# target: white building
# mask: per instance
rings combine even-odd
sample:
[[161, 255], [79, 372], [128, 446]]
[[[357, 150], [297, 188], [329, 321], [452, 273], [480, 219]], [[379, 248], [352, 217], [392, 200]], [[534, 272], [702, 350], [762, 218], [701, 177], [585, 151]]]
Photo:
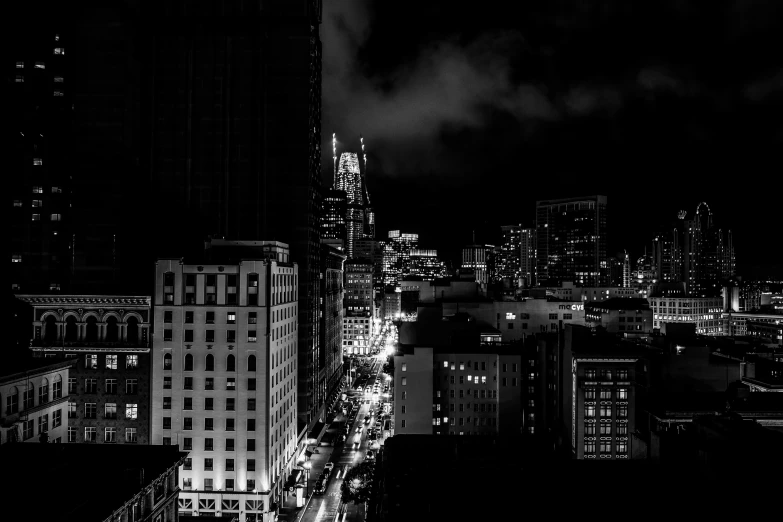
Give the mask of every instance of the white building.
[[297, 391], [298, 267], [288, 261], [288, 246], [278, 242], [213, 242], [212, 246], [226, 247], [226, 263], [188, 264], [176, 259], [161, 259], [156, 263], [155, 312], [152, 382], [152, 444], [176, 444], [191, 453], [180, 471], [182, 505], [192, 505], [194, 510], [179, 511], [186, 515], [218, 516], [222, 505], [242, 505], [240, 520], [274, 520], [271, 502], [282, 502], [285, 482], [295, 465], [297, 442]]
[[696, 323], [696, 334], [711, 335], [724, 335], [724, 330], [722, 316], [722, 309], [723, 301], [722, 297], [709, 298], [689, 297], [653, 297], [648, 299], [651, 308], [653, 312], [653, 328], [660, 329], [662, 323]]

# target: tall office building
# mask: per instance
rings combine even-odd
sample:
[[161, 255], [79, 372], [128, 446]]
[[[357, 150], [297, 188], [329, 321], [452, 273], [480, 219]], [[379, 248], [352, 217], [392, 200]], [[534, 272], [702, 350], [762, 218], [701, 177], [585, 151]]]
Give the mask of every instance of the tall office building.
[[535, 229], [530, 228], [520, 229], [520, 277], [523, 278], [523, 286], [528, 287], [535, 285], [536, 269], [536, 234]]
[[339, 166], [334, 182], [334, 189], [344, 191], [346, 195], [346, 216], [345, 220], [346, 230], [346, 250], [349, 260], [355, 256], [355, 241], [363, 236], [364, 232], [365, 220], [364, 192], [358, 157], [356, 153], [342, 153], [340, 157]]
[[323, 276], [321, 283], [321, 293], [322, 299], [319, 316], [320, 323], [319, 365], [318, 394], [326, 396], [327, 401], [329, 393], [336, 389], [342, 376], [343, 353], [344, 279], [344, 266], [346, 259], [344, 252], [328, 244], [326, 240], [322, 240], [321, 265], [321, 272]]
[[317, 361], [320, 248], [319, 221], [321, 102], [321, 1], [314, 0], [278, 3], [238, 1], [221, 4], [165, 0], [145, 3], [142, 31], [150, 45], [145, 60], [145, 94], [147, 141], [143, 144], [144, 158], [153, 181], [157, 226], [151, 227], [153, 247], [158, 257], [198, 255], [207, 236], [236, 240], [274, 240], [289, 244], [291, 259], [299, 265], [301, 279], [298, 285], [299, 418], [304, 423], [316, 422], [322, 408], [315, 396], [319, 370]]
[[500, 254], [497, 261], [498, 277], [505, 279], [509, 279], [513, 282], [513, 286], [517, 286], [521, 271], [521, 225], [512, 225], [508, 226], [501, 226], [503, 241], [500, 247]]
[[300, 281], [297, 264], [290, 261], [287, 245], [277, 242], [252, 241], [244, 242], [213, 241], [206, 262], [193, 263], [180, 259], [160, 259], [156, 265], [154, 301], [155, 324], [152, 377], [152, 444], [173, 444], [190, 453], [180, 473], [182, 490], [180, 498], [199, 506], [199, 515], [214, 516], [216, 508], [230, 501], [245, 506], [246, 520], [275, 520], [274, 502], [281, 503], [284, 493], [284, 484], [295, 464], [297, 444], [297, 345], [299, 321], [298, 287]]
[[607, 232], [607, 196], [596, 195], [587, 197], [540, 201], [536, 205], [537, 265], [537, 284], [541, 286], [557, 286], [564, 281], [571, 281], [582, 286], [604, 286], [608, 277], [606, 264]]
[[436, 279], [446, 277], [447, 273], [445, 265], [438, 257], [437, 250], [411, 249], [408, 260], [402, 274], [403, 278], [407, 278], [410, 276], [419, 277], [425, 281], [432, 281]]
[[461, 268], [475, 271], [475, 281], [483, 285], [490, 283], [490, 266], [492, 258], [492, 252], [495, 247], [492, 245], [485, 245], [476, 244], [465, 246], [462, 250], [462, 259]]
[[369, 352], [370, 342], [374, 329], [373, 317], [375, 304], [373, 286], [373, 263], [366, 259], [353, 259], [345, 262], [345, 296], [344, 300], [345, 310], [343, 321], [343, 346], [346, 353], [365, 354]]
[[409, 262], [411, 250], [418, 248], [418, 234], [402, 233], [398, 230], [393, 230], [388, 232], [388, 240], [384, 243], [383, 250], [383, 274], [384, 284], [395, 286], [398, 282], [402, 273], [403, 268]]
[[344, 250], [347, 237], [346, 217], [347, 215], [347, 194], [341, 190], [326, 190], [322, 199], [321, 230], [321, 238], [338, 240], [340, 245]]

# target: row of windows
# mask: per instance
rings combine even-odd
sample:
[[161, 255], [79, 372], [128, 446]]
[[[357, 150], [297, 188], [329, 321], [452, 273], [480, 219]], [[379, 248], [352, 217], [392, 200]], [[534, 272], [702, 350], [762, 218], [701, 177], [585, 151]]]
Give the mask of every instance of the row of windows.
[[[203, 471], [215, 471], [214, 458], [203, 458]], [[235, 471], [235, 459], [225, 459], [224, 471]], [[256, 471], [256, 463], [255, 459], [246, 459], [246, 471]], [[186, 458], [183, 464], [183, 470], [192, 470], [192, 458]], [[252, 438], [253, 442], [255, 442]]]
[[[493, 427], [497, 426], [497, 418], [479, 417], [474, 417], [472, 421], [470, 417], [458, 417], [460, 418], [452, 417], [436, 417], [432, 419], [432, 425], [436, 426], [440, 426], [442, 421], [442, 425], [449, 425], [453, 426], [458, 425], [460, 426], [471, 425], [471, 422], [474, 426]], [[405, 421], [403, 418], [402, 423], [402, 427], [405, 427]]]
[[[193, 431], [193, 417], [183, 417], [183, 430], [188, 431]], [[205, 418], [203, 430], [208, 431], [214, 431], [214, 418]], [[225, 431], [236, 431], [235, 419], [231, 418], [225, 420]], [[246, 431], [256, 431], [256, 419], [250, 418], [246, 420]], [[213, 451], [213, 439], [209, 438], [205, 440], [205, 451]], [[171, 417], [163, 417], [163, 429], [171, 429]]]
[[[603, 405], [599, 407], [599, 416], [604, 418], [612, 417], [612, 405]], [[585, 405], [584, 412], [585, 418], [596, 418], [596, 406], [592, 405]], [[617, 418], [628, 418], [628, 406], [617, 406]]]
[[[186, 451], [193, 451], [193, 439], [190, 437], [182, 437], [182, 449]], [[231, 452], [235, 450], [235, 438], [225, 438], [225, 451]], [[256, 439], [250, 438], [246, 440], [246, 451], [256, 451]], [[214, 439], [205, 439], [205, 448], [208, 444], [209, 447], [214, 448]], [[188, 461], [192, 459], [187, 459], [185, 469], [192, 469], [186, 465], [188, 465]]]
[[[94, 394], [98, 393], [98, 379], [94, 378], [84, 378], [84, 388], [83, 393], [88, 394]], [[103, 390], [105, 394], [113, 395], [118, 393], [118, 379], [108, 378], [104, 380], [104, 386]], [[138, 393], [138, 379], [125, 379], [125, 394], [134, 395]], [[68, 394], [78, 394], [77, 378], [69, 378], [68, 383]]]
[[[629, 374], [627, 369], [614, 370], [610, 369], [602, 369], [600, 372], [600, 378], [604, 381], [612, 381], [614, 376], [618, 380], [623, 381], [628, 379]], [[598, 374], [597, 370], [594, 368], [587, 368], [585, 371], [585, 379], [590, 380], [596, 379]]]
[[[52, 400], [56, 400], [62, 398], [62, 376], [56, 375], [53, 379], [50, 398], [50, 389], [48, 380], [45, 377], [37, 389], [38, 405], [46, 404]], [[10, 415], [20, 411], [20, 395], [18, 387], [14, 386], [9, 389], [6, 398], [6, 414]], [[22, 392], [22, 398], [21, 403], [22, 407], [22, 411], [35, 407], [36, 387], [34, 383], [29, 383]]]
[[[236, 371], [236, 357], [232, 354], [227, 354], [225, 361], [224, 371]], [[204, 371], [215, 371], [215, 358], [213, 354], [206, 354], [204, 361]], [[184, 371], [194, 371], [194, 356], [189, 353], [184, 356]], [[246, 371], [251, 372], [256, 372], [256, 355], [249, 355], [247, 359]], [[172, 370], [172, 353], [165, 353], [163, 364], [164, 370]]]
[[[115, 354], [106, 354], [104, 360], [104, 364], [103, 368], [109, 370], [117, 370], [118, 366], [119, 356]], [[127, 354], [125, 357], [125, 369], [133, 369], [138, 368], [139, 362], [139, 356], [134, 354]], [[98, 354], [86, 354], [84, 367], [87, 369], [98, 369]]]
[[[208, 510], [215, 510], [215, 499], [199, 499], [199, 513], [204, 516], [209, 516], [215, 514]], [[247, 510], [253, 509], [257, 511], [263, 511], [263, 500], [246, 500]], [[182, 490], [194, 490], [193, 478], [184, 476]], [[204, 478], [203, 491], [214, 491], [214, 482], [212, 478]], [[235, 480], [227, 478], [225, 481], [225, 491], [235, 491]], [[247, 479], [246, 484], [246, 491], [255, 491], [257, 482], [253, 479]], [[259, 514], [257, 519], [255, 513], [246, 513], [245, 517], [247, 521], [261, 520], [261, 515]], [[225, 506], [226, 502], [232, 501], [223, 499], [224, 504], [223, 511], [230, 512]], [[189, 514], [191, 511], [179, 511], [180, 517], [184, 513]], [[179, 499], [182, 501], [191, 499]], [[238, 505], [234, 509], [238, 509]]]
[[[601, 388], [599, 395], [599, 400], [612, 400], [612, 388]], [[596, 400], [596, 388], [591, 387], [587, 387], [584, 391], [585, 395], [585, 400]], [[617, 400], [628, 400], [629, 392], [628, 388], [617, 388]]]
[[[103, 443], [114, 443], [119, 442], [118, 437], [118, 430], [114, 427], [105, 427], [103, 430]], [[84, 442], [98, 442], [98, 432], [99, 428], [95, 427], [84, 427]], [[125, 428], [125, 443], [138, 443], [138, 435], [137, 428]], [[77, 442], [78, 427], [68, 427], [68, 442]]]
[[[126, 403], [124, 409], [124, 419], [131, 420], [137, 420], [139, 411], [138, 403]], [[103, 419], [118, 419], [118, 407], [117, 403], [105, 403]], [[98, 406], [97, 403], [84, 403], [84, 419], [97, 419]], [[77, 404], [74, 402], [68, 402], [68, 418], [77, 418]]]
[[[235, 398], [226, 398], [225, 403], [225, 411], [236, 411], [236, 405]], [[210, 411], [214, 410], [214, 398], [206, 397], [204, 400], [204, 411]], [[193, 397], [183, 397], [183, 410], [193, 410]], [[247, 411], [256, 411], [256, 398], [248, 398], [246, 406]], [[163, 409], [172, 409], [172, 397], [163, 397]], [[255, 389], [255, 382], [253, 385], [253, 389]]]
[[[612, 448], [613, 444], [610, 442], [601, 442], [599, 445], [599, 451], [601, 455], [612, 455]], [[584, 453], [587, 455], [596, 455], [596, 442], [589, 441], [584, 443]], [[621, 455], [626, 455], [628, 452], [628, 442], [617, 442], [615, 450], [616, 454]]]
[[[217, 298], [218, 278], [223, 279], [225, 290], [225, 303], [229, 305], [238, 304], [237, 289], [239, 276], [235, 274], [184, 274], [183, 296], [185, 305], [196, 305], [196, 299], [197, 277], [203, 278], [204, 284], [203, 296], [205, 305], [217, 304]], [[271, 279], [272, 291], [272, 306], [284, 301], [292, 301], [294, 297], [297, 274], [274, 274]], [[259, 275], [255, 273], [247, 274], [246, 282], [247, 290], [247, 306], [258, 306]], [[167, 271], [163, 276], [163, 291], [165, 304], [174, 304], [174, 296], [175, 274]]]
[[[610, 423], [601, 423], [598, 428], [598, 431], [601, 436], [612, 436], [613, 425]], [[595, 436], [597, 428], [595, 423], [586, 423], [584, 426], [584, 436]], [[623, 423], [617, 425], [615, 433], [618, 436], [627, 436], [628, 432], [628, 424]]]
[[[23, 440], [28, 440], [32, 438], [35, 433], [34, 431], [36, 422], [35, 419], [24, 420], [22, 424], [22, 434]], [[38, 434], [47, 433], [49, 430], [49, 413], [44, 413], [43, 415], [39, 416], [37, 421], [38, 429]], [[56, 428], [62, 426], [62, 410], [59, 409], [52, 412], [52, 428]]]

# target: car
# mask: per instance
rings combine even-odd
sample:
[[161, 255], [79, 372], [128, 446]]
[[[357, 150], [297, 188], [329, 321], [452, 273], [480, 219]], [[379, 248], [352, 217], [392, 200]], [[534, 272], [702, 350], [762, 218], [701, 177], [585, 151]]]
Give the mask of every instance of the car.
[[361, 434], [363, 429], [363, 426], [359, 425], [358, 427], [357, 425], [356, 432], [357, 434]]
[[365, 416], [364, 422], [365, 424], [369, 424], [369, 423], [371, 419], [372, 418], [368, 415], [369, 416]]
[[316, 495], [320, 495], [324, 494], [325, 490], [325, 485], [324, 481], [319, 479], [316, 483], [314, 488], [314, 492]]
[[375, 455], [374, 451], [370, 450], [368, 450], [366, 454], [366, 459], [369, 460], [373, 460], [375, 459]]
[[327, 470], [332, 471], [334, 467], [334, 463], [330, 462], [327, 462], [325, 465], [324, 469]]

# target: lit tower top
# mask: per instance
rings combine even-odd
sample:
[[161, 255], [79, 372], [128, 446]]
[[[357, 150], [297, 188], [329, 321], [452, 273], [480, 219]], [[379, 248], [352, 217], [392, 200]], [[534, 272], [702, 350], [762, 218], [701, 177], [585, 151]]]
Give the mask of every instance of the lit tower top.
[[333, 133], [333, 173], [336, 180], [337, 169], [337, 165], [336, 144], [336, 133]]
[[350, 205], [363, 205], [363, 192], [361, 175], [358, 157], [356, 153], [345, 152], [340, 155], [339, 166], [335, 175], [334, 184], [334, 189], [346, 191], [347, 196], [347, 203]]

